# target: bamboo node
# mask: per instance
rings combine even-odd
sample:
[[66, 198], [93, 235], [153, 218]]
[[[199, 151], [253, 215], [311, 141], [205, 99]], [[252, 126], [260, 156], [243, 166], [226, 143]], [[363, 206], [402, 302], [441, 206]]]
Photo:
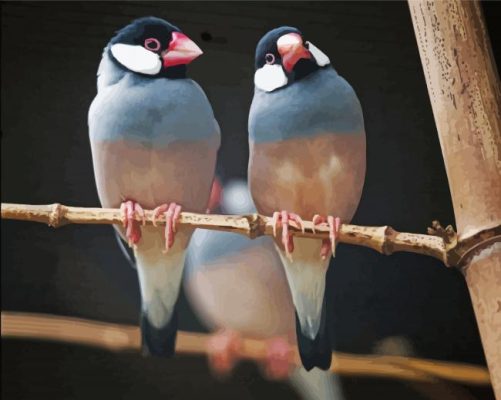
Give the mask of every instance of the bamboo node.
[[248, 236], [250, 239], [254, 239], [259, 236], [261, 236], [265, 225], [265, 223], [262, 219], [260, 215], [256, 213], [252, 213], [254, 214], [245, 215], [244, 217], [247, 221], [249, 226]]
[[381, 235], [381, 239], [379, 244], [380, 252], [385, 255], [391, 255], [394, 251], [392, 244], [392, 240], [397, 233], [391, 226], [386, 225], [382, 227], [381, 227], [383, 234]]
[[59, 203], [54, 203], [51, 208], [51, 211], [49, 215], [48, 226], [56, 228], [62, 225], [63, 225], [64, 219], [66, 212], [66, 207]]
[[467, 241], [471, 243], [466, 249], [458, 258], [456, 262], [457, 268], [464, 274], [467, 268], [470, 261], [474, 256], [479, 255], [482, 251], [496, 243], [501, 243], [500, 227], [498, 226], [494, 231], [498, 231], [498, 235], [494, 234], [493, 236], [488, 236], [482, 233], [480, 234], [481, 240], [475, 241], [474, 237]]

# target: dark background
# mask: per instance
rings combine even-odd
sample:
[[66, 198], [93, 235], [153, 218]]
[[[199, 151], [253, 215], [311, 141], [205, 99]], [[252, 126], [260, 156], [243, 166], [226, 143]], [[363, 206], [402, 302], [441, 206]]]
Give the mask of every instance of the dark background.
[[[245, 177], [248, 157], [247, 116], [252, 96], [254, 46], [265, 31], [283, 24], [298, 26], [313, 43], [329, 55], [335, 68], [354, 86], [363, 106], [367, 134], [368, 166], [362, 201], [353, 223], [367, 225], [390, 225], [402, 231], [423, 232], [434, 218], [448, 224], [454, 221], [446, 175], [407, 4], [402, 2], [152, 3], [2, 3], [1, 86], [1, 202], [44, 204], [56, 202], [77, 206], [98, 206], [87, 129], [87, 110], [96, 92], [95, 75], [103, 48], [114, 32], [136, 17], [155, 14], [176, 24], [206, 52], [190, 66], [189, 73], [206, 91], [222, 129], [220, 168], [224, 178]], [[335, 334], [335, 350], [369, 354], [377, 341], [389, 336], [405, 336], [410, 340], [417, 356], [480, 364], [485, 362], [467, 289], [461, 274], [430, 258], [409, 254], [398, 254], [386, 257], [364, 248], [341, 245], [328, 276], [330, 314]], [[55, 231], [41, 224], [2, 221], [1, 289], [2, 309], [67, 315], [121, 323], [137, 323], [140, 298], [135, 271], [123, 260], [109, 226], [69, 226]], [[119, 355], [93, 349], [4, 339], [2, 343], [2, 394], [9, 398], [134, 398], [149, 395], [155, 398], [241, 397], [245, 398], [293, 396], [285, 384], [263, 382], [252, 365], [243, 365], [229, 382], [221, 383], [209, 377], [204, 357], [180, 357], [174, 360], [153, 360], [134, 355]], [[370, 394], [372, 398], [413, 398], [407, 385], [387, 380], [345, 378], [341, 381], [348, 399]], [[494, 2], [483, 2], [483, 6], [495, 56], [500, 56], [500, 6]], [[181, 330], [202, 330], [202, 326], [181, 297]], [[479, 398], [491, 398], [491, 391], [470, 389]]]

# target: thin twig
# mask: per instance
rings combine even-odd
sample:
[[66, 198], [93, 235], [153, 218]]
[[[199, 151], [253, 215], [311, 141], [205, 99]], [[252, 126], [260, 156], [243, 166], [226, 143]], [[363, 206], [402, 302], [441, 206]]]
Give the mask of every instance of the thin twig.
[[[49, 315], [11, 312], [1, 312], [1, 338], [10, 338], [64, 342], [101, 348], [113, 351], [140, 351], [140, 337], [139, 328], [135, 326], [106, 323], [76, 318], [60, 317]], [[356, 355], [334, 352], [331, 371], [343, 375], [395, 378], [410, 381], [433, 382], [436, 378], [474, 385], [489, 385], [490, 381], [486, 368], [470, 365], [397, 356], [373, 355]], [[175, 351], [179, 354], [206, 354], [209, 335], [196, 333], [179, 332]], [[258, 361], [266, 358], [266, 344], [260, 340], [244, 339], [239, 355], [239, 359]], [[300, 365], [299, 357], [296, 351], [293, 361], [295, 365]]]
[[[476, 233], [470, 237], [459, 240], [452, 228], [442, 229], [439, 223], [434, 221], [431, 235], [398, 232], [389, 226], [373, 227], [342, 224], [340, 229], [338, 241], [343, 243], [368, 247], [386, 255], [403, 251], [426, 255], [439, 259], [448, 266], [454, 266], [458, 265], [475, 250], [479, 249], [485, 244], [501, 240], [501, 226]], [[122, 224], [122, 215], [119, 209], [71, 207], [57, 203], [50, 205], [31, 205], [2, 203], [1, 208], [1, 218], [45, 223], [55, 228], [71, 223], [86, 224]], [[241, 215], [223, 215], [182, 212], [178, 224], [198, 228], [238, 233], [245, 235], [252, 239], [263, 235], [273, 235], [273, 226], [271, 218], [257, 214]], [[311, 221], [304, 221], [304, 233], [294, 221], [289, 221], [291, 234], [295, 236], [324, 239], [328, 238], [329, 230], [326, 224], [318, 225], [313, 233], [313, 225]], [[145, 210], [146, 224], [152, 224], [153, 210]], [[158, 220], [159, 225], [166, 222], [162, 215]], [[136, 216], [139, 222], [140, 217]]]

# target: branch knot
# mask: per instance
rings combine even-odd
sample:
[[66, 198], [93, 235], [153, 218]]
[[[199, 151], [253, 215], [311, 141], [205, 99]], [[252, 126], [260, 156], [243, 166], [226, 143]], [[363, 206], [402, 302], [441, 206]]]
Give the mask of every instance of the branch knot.
[[444, 242], [446, 249], [453, 248], [457, 246], [458, 240], [457, 234], [454, 229], [450, 224], [444, 229], [438, 220], [434, 220], [432, 223], [432, 227], [428, 227], [427, 230], [428, 234], [442, 238]]
[[259, 214], [256, 213], [243, 216], [247, 219], [249, 226], [248, 236], [250, 239], [254, 239], [259, 236], [262, 235], [262, 228], [264, 225]]
[[63, 220], [66, 213], [66, 207], [62, 205], [59, 203], [54, 203], [51, 207], [51, 211], [49, 215], [49, 218], [48, 225], [52, 227], [56, 228], [61, 225], [62, 225]]

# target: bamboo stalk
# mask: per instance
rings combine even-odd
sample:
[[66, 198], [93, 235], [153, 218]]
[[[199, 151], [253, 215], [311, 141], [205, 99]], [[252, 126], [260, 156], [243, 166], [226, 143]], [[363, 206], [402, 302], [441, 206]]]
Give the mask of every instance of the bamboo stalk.
[[[387, 255], [397, 252], [405, 251], [429, 256], [439, 259], [448, 266], [457, 266], [468, 252], [489, 240], [501, 237], [501, 225], [478, 233], [459, 242], [451, 226], [444, 230], [438, 222], [434, 221], [429, 235], [399, 232], [388, 226], [374, 227], [342, 224], [339, 233], [338, 242], [367, 247]], [[1, 203], [1, 218], [45, 223], [55, 228], [71, 223], [88, 224], [122, 224], [122, 218], [120, 209], [85, 208], [64, 206], [58, 203], [50, 205], [32, 205]], [[227, 215], [201, 214], [182, 212], [178, 224], [191, 227], [231, 232], [242, 234], [252, 238], [264, 235], [273, 235], [272, 218], [258, 214], [242, 215]], [[322, 224], [313, 229], [312, 221], [304, 221], [304, 233], [295, 222], [290, 221], [291, 234], [295, 236], [314, 238], [328, 238], [328, 228], [326, 224]], [[152, 224], [153, 210], [145, 210], [146, 224]], [[158, 220], [158, 224], [165, 224], [165, 219], [162, 215]], [[139, 216], [135, 217], [139, 221]]]
[[[139, 328], [135, 326], [106, 323], [77, 318], [61, 317], [51, 315], [9, 312], [1, 312], [1, 338], [12, 338], [30, 340], [39, 340], [69, 343], [100, 348], [112, 351], [140, 351], [140, 335]], [[454, 382], [475, 385], [489, 385], [489, 375], [485, 368], [471, 365], [397, 356], [373, 355], [356, 355], [334, 352], [331, 371], [342, 375], [393, 378], [410, 381], [423, 382], [435, 382], [437, 378]], [[176, 354], [206, 354], [209, 335], [189, 332], [179, 332], [176, 344]], [[239, 358], [244, 360], [259, 361], [266, 358], [266, 344], [260, 340], [243, 339], [243, 345], [240, 350]], [[300, 365], [299, 355], [296, 350], [292, 361], [296, 366]]]
[[[494, 61], [479, 1], [461, 1], [457, 0], [437, 1], [409, 0], [409, 5], [420, 54], [448, 177], [457, 224], [459, 241], [500, 225], [501, 221], [501, 94], [499, 78]], [[471, 248], [461, 264], [470, 293], [496, 397], [501, 400], [501, 245], [499, 235]]]

